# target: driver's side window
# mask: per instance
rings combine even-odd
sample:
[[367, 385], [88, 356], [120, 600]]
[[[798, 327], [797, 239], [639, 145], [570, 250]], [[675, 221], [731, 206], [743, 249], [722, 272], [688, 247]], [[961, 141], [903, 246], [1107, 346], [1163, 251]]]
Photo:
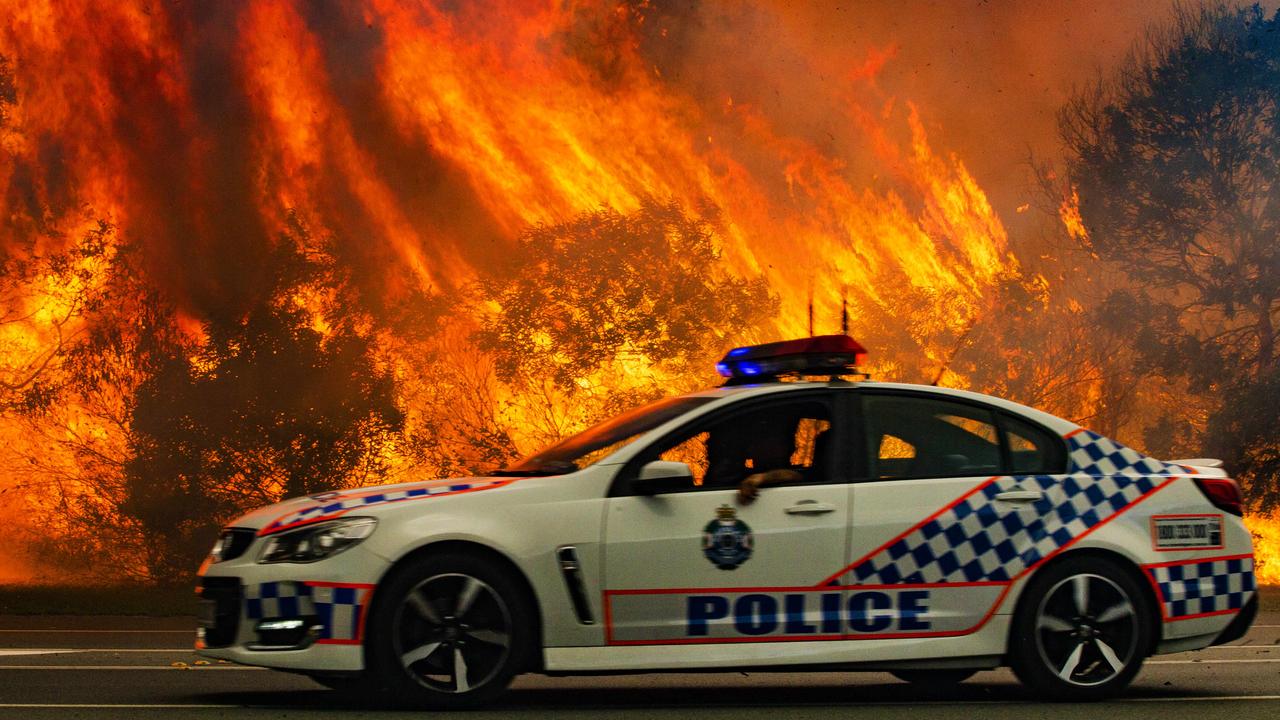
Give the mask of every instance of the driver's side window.
[[832, 439], [830, 406], [824, 399], [810, 399], [766, 403], [704, 423], [697, 423], [648, 453], [648, 459], [684, 462], [690, 467], [693, 477], [693, 489], [725, 489], [737, 487], [748, 475], [775, 470], [792, 470], [802, 483], [819, 483], [828, 481]]

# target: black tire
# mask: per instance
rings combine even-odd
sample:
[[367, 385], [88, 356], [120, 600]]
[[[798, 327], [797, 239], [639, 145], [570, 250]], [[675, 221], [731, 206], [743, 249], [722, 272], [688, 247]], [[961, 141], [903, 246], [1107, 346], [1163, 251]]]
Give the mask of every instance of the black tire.
[[1054, 701], [1095, 701], [1114, 697], [1123, 691], [1137, 674], [1152, 645], [1153, 612], [1147, 597], [1137, 579], [1126, 568], [1104, 557], [1069, 558], [1037, 574], [1027, 588], [1014, 619], [1010, 641], [1010, 664], [1020, 680], [1043, 698]]
[[381, 597], [369, 621], [368, 656], [370, 667], [385, 697], [394, 703], [441, 709], [471, 708], [490, 702], [504, 692], [514, 676], [528, 668], [535, 648], [536, 625], [528, 596], [507, 568], [482, 556], [451, 553], [425, 557], [403, 568], [376, 590]]
[[953, 686], [961, 683], [973, 676], [978, 671], [967, 669], [905, 669], [901, 670], [890, 671], [893, 676], [903, 681], [924, 687], [933, 688]]

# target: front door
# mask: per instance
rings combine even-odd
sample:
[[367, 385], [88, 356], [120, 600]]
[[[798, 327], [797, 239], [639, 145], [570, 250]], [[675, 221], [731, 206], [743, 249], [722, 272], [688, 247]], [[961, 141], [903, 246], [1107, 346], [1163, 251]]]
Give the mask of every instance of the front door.
[[[847, 563], [849, 500], [847, 453], [835, 440], [844, 429], [830, 393], [788, 393], [785, 399], [765, 400], [697, 421], [658, 442], [628, 466], [632, 471], [651, 459], [688, 463], [694, 476], [688, 486], [650, 496], [630, 494], [624, 477], [607, 503], [605, 556], [606, 637], [609, 644], [658, 644], [829, 639], [839, 639], [844, 633], [843, 591], [820, 586], [820, 581]], [[742, 481], [761, 483], [754, 498], [743, 496]]]

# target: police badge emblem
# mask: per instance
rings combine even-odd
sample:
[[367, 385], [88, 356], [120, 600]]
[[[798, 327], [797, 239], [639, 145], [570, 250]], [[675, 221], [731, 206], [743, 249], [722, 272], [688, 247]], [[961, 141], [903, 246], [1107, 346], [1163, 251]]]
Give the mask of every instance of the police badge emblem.
[[748, 525], [736, 517], [736, 511], [730, 505], [722, 505], [717, 510], [717, 518], [708, 523], [703, 532], [703, 549], [705, 557], [718, 568], [724, 570], [733, 570], [750, 558], [753, 548], [753, 536]]

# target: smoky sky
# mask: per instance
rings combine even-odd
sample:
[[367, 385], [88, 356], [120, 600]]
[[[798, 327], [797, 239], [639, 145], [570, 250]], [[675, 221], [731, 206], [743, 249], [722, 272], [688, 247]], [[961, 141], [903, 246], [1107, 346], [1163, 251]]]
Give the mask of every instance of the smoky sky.
[[[982, 186], [1013, 236], [1034, 219], [1015, 210], [1033, 199], [1027, 175], [1027, 159], [1053, 160], [1059, 151], [1055, 114], [1072, 93], [1121, 64], [1147, 28], [1166, 20], [1177, 0], [889, 0], [833, 3], [774, 0], [751, 4], [658, 0], [653, 23], [646, 28], [645, 49], [673, 83], [702, 98], [730, 97], [759, 107], [788, 133], [804, 137], [830, 154], [841, 157], [869, 184], [879, 170], [850, 130], [844, 103], [862, 103], [874, 109], [889, 103], [915, 103], [935, 146], [956, 152]], [[874, 69], [871, 79], [857, 79]]]
[[[574, 27], [543, 39], [548, 54], [574, 56], [595, 66], [602, 91], [625, 92], [626, 73], [613, 73], [632, 41], [655, 76], [703, 110], [708, 123], [718, 122], [716, 108], [730, 102], [756, 108], [784, 136], [802, 138], [826, 156], [840, 159], [854, 182], [874, 187], [885, 171], [850, 117], [850, 105], [870, 113], [900, 112], [908, 102], [917, 108], [934, 146], [952, 152], [971, 170], [1014, 236], [1030, 218], [1015, 211], [1031, 198], [1025, 163], [1030, 155], [1052, 159], [1057, 151], [1055, 112], [1072, 91], [1118, 64], [1147, 26], [1165, 19], [1174, 0], [1099, 2], [940, 0], [829, 3], [774, 0], [740, 3], [659, 0], [633, 7], [643, 21], [623, 27], [616, 14], [585, 5], [576, 10]], [[166, 55], [113, 28], [114, 19], [93, 7], [66, 12], [63, 48], [51, 51], [11, 25], [2, 50], [14, 64], [19, 93], [39, 94], [45, 82], [87, 110], [84, 117], [53, 129], [25, 128], [35, 152], [7, 158], [4, 229], [7, 237], [47, 231], [45, 219], [74, 209], [77, 170], [100, 162], [117, 164], [130, 199], [128, 233], [142, 242], [153, 276], [196, 316], [231, 318], [259, 299], [266, 277], [259, 266], [279, 231], [260, 212], [263, 161], [254, 143], [259, 117], [246, 82], [241, 43], [248, 3], [160, 3], [145, 13], [177, 51]], [[465, 170], [447, 161], [424, 140], [396, 131], [375, 77], [385, 51], [383, 30], [360, 3], [292, 3], [320, 50], [324, 85], [359, 148], [423, 241], [422, 253], [429, 261], [454, 253], [481, 271], [499, 265], [512, 240], [468, 186]], [[342, 169], [322, 155], [313, 207], [337, 242], [338, 259], [369, 285], [394, 284], [386, 268], [397, 261]], [[476, 42], [502, 44], [506, 28], [537, 14], [521, 4], [496, 2], [441, 4], [440, 11]], [[106, 84], [93, 86], [58, 74], [80, 72], [73, 61], [89, 62]]]

